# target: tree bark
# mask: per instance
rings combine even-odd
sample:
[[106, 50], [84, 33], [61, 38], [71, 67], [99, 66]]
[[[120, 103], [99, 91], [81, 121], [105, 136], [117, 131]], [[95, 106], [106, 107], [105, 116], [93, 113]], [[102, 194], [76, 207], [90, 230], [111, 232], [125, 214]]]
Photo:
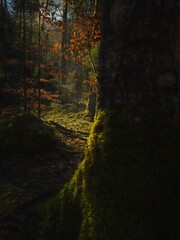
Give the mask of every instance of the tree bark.
[[[158, 104], [162, 106], [165, 97], [172, 101], [174, 92], [171, 93], [167, 88], [174, 88], [176, 75], [178, 71], [177, 62], [178, 57], [175, 54], [175, 47], [177, 40], [176, 35], [178, 16], [176, 9], [177, 1], [163, 2], [153, 1], [149, 0], [146, 5], [143, 1], [135, 1], [130, 5], [121, 1], [113, 1], [103, 4], [104, 8], [103, 31], [103, 38], [101, 46], [100, 60], [101, 78], [99, 85], [100, 89], [99, 98], [99, 108], [104, 107], [114, 107], [121, 108], [123, 115], [129, 118], [142, 118], [148, 107]], [[166, 20], [164, 13], [168, 16]], [[115, 8], [119, 6], [119, 11]], [[165, 82], [169, 80], [169, 85]]]
[[25, 0], [23, 0], [22, 14], [23, 22], [23, 81], [24, 97], [24, 112], [26, 115], [27, 111], [27, 90], [26, 73], [26, 11]]
[[41, 17], [40, 12], [39, 10], [38, 19], [38, 88], [37, 86], [38, 90], [38, 118], [42, 117], [41, 116]]
[[[66, 35], [67, 29], [67, 17], [68, 5], [67, 0], [64, 0], [63, 3], [63, 23], [64, 29], [62, 35], [62, 55], [65, 51], [66, 49], [67, 37], [67, 33]], [[67, 66], [67, 63], [65, 58], [63, 54], [62, 56], [61, 59], [61, 71], [62, 75], [61, 79], [61, 83], [64, 84], [66, 83]]]
[[[95, 220], [101, 215], [100, 221], [110, 229], [100, 229], [101, 224], [95, 223], [93, 227], [100, 232], [94, 235], [99, 239], [178, 239], [179, 231], [177, 226], [178, 192], [177, 169], [179, 165], [177, 158], [180, 153], [178, 149], [179, 139], [179, 134], [174, 132], [174, 118], [179, 110], [179, 50], [179, 25], [180, 21], [178, 13], [179, 5], [177, 1], [157, 1], [153, 0], [143, 1], [131, 1], [116, 0], [103, 2], [103, 22], [102, 41], [100, 53], [100, 68], [99, 89], [98, 108], [107, 111], [109, 116], [95, 134], [104, 134], [105, 144], [99, 144], [100, 140], [95, 142], [96, 152], [90, 153], [91, 159], [94, 163], [92, 172], [87, 181], [90, 185], [89, 192], [97, 195], [91, 203], [101, 210], [95, 210]], [[104, 214], [100, 204], [95, 204], [104, 200], [104, 209], [110, 209]], [[99, 191], [104, 191], [104, 197], [98, 197]], [[176, 123], [176, 131], [179, 131], [179, 123]], [[98, 188], [92, 182], [100, 182]], [[177, 80], [176, 92], [174, 91]], [[176, 97], [176, 103], [173, 102]], [[92, 188], [96, 188], [95, 192]]]

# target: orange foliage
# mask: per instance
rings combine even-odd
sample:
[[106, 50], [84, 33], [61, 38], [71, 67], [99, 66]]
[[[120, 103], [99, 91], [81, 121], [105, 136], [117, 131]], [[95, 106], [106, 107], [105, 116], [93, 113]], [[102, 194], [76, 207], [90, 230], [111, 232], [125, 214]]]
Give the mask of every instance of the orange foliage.
[[[77, 61], [81, 61], [84, 64], [89, 64], [89, 61], [85, 60], [84, 57], [90, 54], [90, 50], [96, 46], [100, 45], [101, 34], [100, 27], [100, 23], [101, 21], [97, 15], [93, 17], [87, 16], [83, 14], [83, 10], [82, 6], [73, 10], [78, 14], [78, 17], [72, 25], [68, 25], [68, 33], [66, 33], [69, 39], [69, 43], [67, 43], [63, 48], [63, 52], [62, 49], [62, 44], [59, 42], [56, 43], [49, 49], [58, 56], [62, 56], [67, 60]], [[62, 28], [58, 30], [63, 32], [65, 30], [62, 21], [61, 23]]]

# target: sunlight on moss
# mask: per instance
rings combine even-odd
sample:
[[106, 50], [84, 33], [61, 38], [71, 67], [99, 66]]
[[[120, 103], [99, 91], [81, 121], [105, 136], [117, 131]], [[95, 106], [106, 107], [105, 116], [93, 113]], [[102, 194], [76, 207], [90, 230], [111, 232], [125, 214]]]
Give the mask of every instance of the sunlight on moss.
[[[161, 152], [158, 151], [156, 144], [152, 141], [153, 135], [151, 137], [152, 129], [147, 128], [147, 122], [144, 126], [132, 121], [126, 121], [117, 117], [117, 112], [109, 112], [108, 114], [100, 111], [92, 128], [88, 142], [88, 148], [85, 159], [80, 165], [74, 176], [55, 199], [55, 201], [50, 203], [42, 212], [44, 218], [46, 223], [43, 227], [41, 232], [52, 239], [74, 240], [95, 240], [93, 239], [104, 240], [115, 239], [126, 239], [126, 236], [132, 236], [133, 240], [137, 236], [147, 236], [148, 240], [153, 239], [154, 232], [149, 232], [149, 225], [153, 219], [154, 208], [146, 209], [146, 204], [150, 204], [151, 199], [157, 199], [156, 192], [153, 196], [146, 195], [146, 190], [151, 192], [152, 187], [158, 192], [162, 192], [161, 188], [169, 188], [162, 182], [158, 187], [150, 169], [153, 169], [156, 161], [164, 161], [163, 170], [159, 173], [162, 179], [176, 171], [174, 167], [170, 170], [167, 166], [172, 158], [176, 160], [175, 151], [171, 149], [175, 147], [176, 138], [172, 138], [171, 130], [167, 131], [168, 126], [157, 131], [156, 132], [158, 138], [161, 142]], [[161, 138], [165, 129], [169, 137], [168, 139]], [[172, 143], [169, 149], [165, 148], [167, 141]], [[142, 217], [143, 213], [147, 211], [149, 215]], [[125, 229], [125, 225], [128, 225], [128, 233]], [[153, 149], [156, 152], [148, 152]]]
[[53, 121], [69, 129], [76, 131], [89, 132], [91, 128], [92, 124], [93, 123], [89, 121], [91, 120], [87, 117], [86, 116], [84, 112], [71, 112], [68, 110], [64, 110], [60, 109], [60, 110], [53, 109], [53, 110], [45, 112], [43, 116], [44, 119], [50, 122], [51, 121]]
[[[71, 180], [57, 196], [51, 201], [50, 201], [41, 208], [41, 213], [45, 219], [42, 226], [41, 237], [43, 240], [43, 236], [51, 236], [52, 239], [69, 239], [68, 236], [74, 236], [74, 240], [79, 238], [79, 233], [81, 232], [80, 239], [88, 239], [87, 235], [91, 236], [90, 240], [94, 234], [91, 226], [94, 225], [94, 219], [92, 211], [91, 201], [89, 201], [89, 196], [87, 190], [87, 182], [89, 171], [93, 166], [90, 162], [90, 158], [88, 153], [93, 154], [93, 151], [96, 151], [94, 145], [97, 140], [98, 134], [102, 130], [102, 126], [100, 126], [105, 114], [104, 113], [100, 113], [96, 120], [89, 139], [89, 144], [86, 159], [82, 162]], [[54, 230], [57, 224], [59, 225], [57, 236], [54, 231]], [[99, 144], [102, 143], [102, 136], [100, 136]], [[90, 228], [86, 227], [90, 225]]]

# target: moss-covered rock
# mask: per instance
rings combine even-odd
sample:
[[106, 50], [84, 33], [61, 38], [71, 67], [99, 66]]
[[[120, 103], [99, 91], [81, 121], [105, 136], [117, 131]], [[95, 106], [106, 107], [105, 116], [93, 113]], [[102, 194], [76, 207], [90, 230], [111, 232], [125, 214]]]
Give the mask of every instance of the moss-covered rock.
[[48, 151], [55, 143], [55, 136], [53, 130], [45, 124], [39, 119], [33, 115], [19, 115], [5, 120], [0, 123], [0, 155], [15, 155], [30, 156], [44, 152], [44, 153]]

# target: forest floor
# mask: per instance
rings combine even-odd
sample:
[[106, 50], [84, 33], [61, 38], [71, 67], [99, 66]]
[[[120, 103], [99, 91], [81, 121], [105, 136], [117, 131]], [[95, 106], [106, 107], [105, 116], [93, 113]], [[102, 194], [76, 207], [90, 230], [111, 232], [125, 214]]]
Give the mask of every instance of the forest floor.
[[14, 240], [19, 239], [34, 240], [38, 239], [36, 235], [40, 222], [40, 215], [39, 211], [41, 204], [45, 202], [57, 193], [72, 176], [84, 156], [84, 149], [86, 148], [87, 140], [92, 123], [85, 117], [83, 112], [75, 112], [67, 110], [60, 111], [54, 110], [45, 113], [42, 121], [31, 115], [14, 117], [7, 120], [0, 121], [0, 240]]

